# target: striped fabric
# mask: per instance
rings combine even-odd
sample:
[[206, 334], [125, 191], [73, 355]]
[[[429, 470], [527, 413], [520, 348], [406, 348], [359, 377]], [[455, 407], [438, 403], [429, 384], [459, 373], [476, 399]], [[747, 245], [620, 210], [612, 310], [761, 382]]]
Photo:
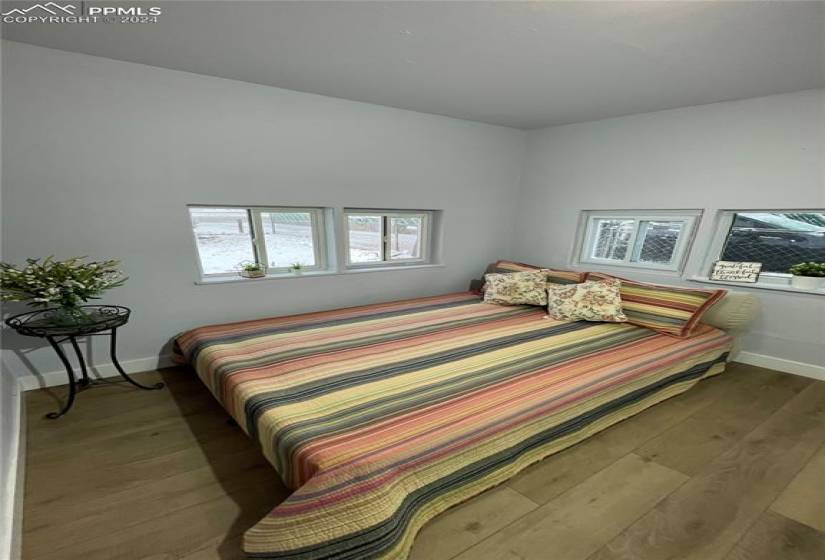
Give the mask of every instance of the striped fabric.
[[[726, 290], [709, 290], [681, 288], [637, 282], [620, 278], [622, 307], [630, 323], [670, 335], [680, 337], [689, 337], [698, 325], [703, 314], [726, 294]], [[587, 274], [586, 280], [598, 280], [616, 277], [601, 273], [591, 272]]]
[[339, 310], [205, 327], [190, 331], [177, 338], [178, 350], [241, 427], [254, 439], [294, 493], [244, 534], [244, 549], [250, 558], [292, 559], [405, 559], [417, 531], [433, 516], [504, 481], [530, 465], [660, 401], [687, 390], [704, 377], [721, 372], [732, 339], [723, 332], [703, 325], [693, 338], [682, 340], [627, 324], [562, 322], [546, 319], [542, 307], [485, 305], [476, 294], [468, 292]]
[[500, 260], [495, 263], [493, 272], [500, 273], [544, 270], [547, 274], [548, 282], [559, 284], [570, 284], [583, 282], [586, 273], [545, 268], [527, 264], [504, 260]]

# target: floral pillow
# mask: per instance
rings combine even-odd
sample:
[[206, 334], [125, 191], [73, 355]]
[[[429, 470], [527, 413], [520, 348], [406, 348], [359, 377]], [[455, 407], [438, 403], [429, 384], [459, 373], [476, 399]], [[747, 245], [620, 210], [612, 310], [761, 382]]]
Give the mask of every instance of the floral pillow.
[[551, 318], [559, 320], [578, 320], [604, 322], [624, 322], [628, 320], [623, 312], [620, 289], [622, 281], [612, 278], [600, 281], [588, 281], [579, 284], [559, 285], [547, 284], [548, 300], [548, 313]]
[[486, 287], [484, 293], [484, 302], [508, 305], [532, 305], [543, 306], [547, 305], [546, 274], [541, 271], [529, 272], [493, 273], [485, 275]]

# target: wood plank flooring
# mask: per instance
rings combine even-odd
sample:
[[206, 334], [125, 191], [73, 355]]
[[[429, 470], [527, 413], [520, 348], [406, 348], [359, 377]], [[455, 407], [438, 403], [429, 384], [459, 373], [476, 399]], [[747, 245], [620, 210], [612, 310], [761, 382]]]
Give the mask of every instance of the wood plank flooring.
[[[825, 383], [740, 364], [730, 364], [727, 372], [533, 466], [505, 484], [442, 514], [421, 530], [411, 556], [412, 560], [647, 560], [670, 559], [725, 560], [823, 560], [825, 552]], [[137, 375], [142, 381], [166, 381], [168, 389], [142, 392], [122, 383], [103, 383], [81, 393], [71, 413], [56, 422], [42, 417], [55, 408], [64, 388], [27, 392], [28, 443], [23, 546], [23, 560], [234, 560], [244, 558], [239, 546], [242, 533], [288, 495], [274, 471], [241, 431], [227, 423], [227, 415], [189, 369], [174, 368]]]

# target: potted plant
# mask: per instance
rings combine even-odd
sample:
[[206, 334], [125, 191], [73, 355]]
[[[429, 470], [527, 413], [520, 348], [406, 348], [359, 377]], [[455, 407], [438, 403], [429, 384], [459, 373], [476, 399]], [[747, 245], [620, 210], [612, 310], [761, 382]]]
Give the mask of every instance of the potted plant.
[[300, 275], [303, 273], [304, 265], [300, 262], [294, 262], [290, 267], [290, 271], [295, 275]]
[[242, 277], [249, 278], [260, 278], [266, 276], [266, 266], [258, 262], [247, 261], [240, 263], [241, 270], [238, 272]]
[[4, 262], [0, 263], [0, 298], [4, 301], [20, 301], [36, 307], [55, 308], [56, 321], [65, 324], [79, 324], [89, 318], [83, 311], [82, 305], [90, 300], [99, 298], [104, 291], [123, 285], [126, 279], [118, 269], [120, 262], [115, 260], [84, 262], [85, 257], [77, 257], [59, 261], [50, 256], [44, 259], [27, 259], [25, 266], [20, 267]]
[[810, 290], [820, 289], [825, 287], [825, 262], [804, 262], [793, 266], [788, 270], [792, 275], [791, 283], [793, 287]]

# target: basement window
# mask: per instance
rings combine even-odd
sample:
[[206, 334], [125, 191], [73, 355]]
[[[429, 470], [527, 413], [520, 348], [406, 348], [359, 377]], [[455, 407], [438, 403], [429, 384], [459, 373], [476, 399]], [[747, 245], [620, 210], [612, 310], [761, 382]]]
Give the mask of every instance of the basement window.
[[260, 207], [198, 206], [188, 206], [198, 257], [198, 263], [202, 278], [235, 275], [244, 264], [257, 262], [266, 265], [268, 274], [287, 273], [293, 265], [300, 263], [305, 270], [322, 270], [326, 268], [324, 208]]
[[578, 263], [667, 271], [681, 271], [683, 267], [701, 212], [697, 210], [666, 211], [584, 211]]
[[432, 211], [356, 209], [344, 209], [344, 220], [346, 267], [353, 268], [414, 265], [431, 263], [431, 247], [433, 215]]
[[785, 291], [810, 293], [821, 295], [825, 294], [825, 286], [821, 281], [814, 286], [805, 286], [795, 282], [789, 270], [792, 266], [805, 262], [825, 262], [825, 209], [762, 209], [758, 210], [724, 210], [719, 212], [715, 233], [701, 269], [690, 279], [701, 282], [718, 282], [708, 278], [716, 260], [761, 263], [761, 271], [756, 282], [739, 286]]

